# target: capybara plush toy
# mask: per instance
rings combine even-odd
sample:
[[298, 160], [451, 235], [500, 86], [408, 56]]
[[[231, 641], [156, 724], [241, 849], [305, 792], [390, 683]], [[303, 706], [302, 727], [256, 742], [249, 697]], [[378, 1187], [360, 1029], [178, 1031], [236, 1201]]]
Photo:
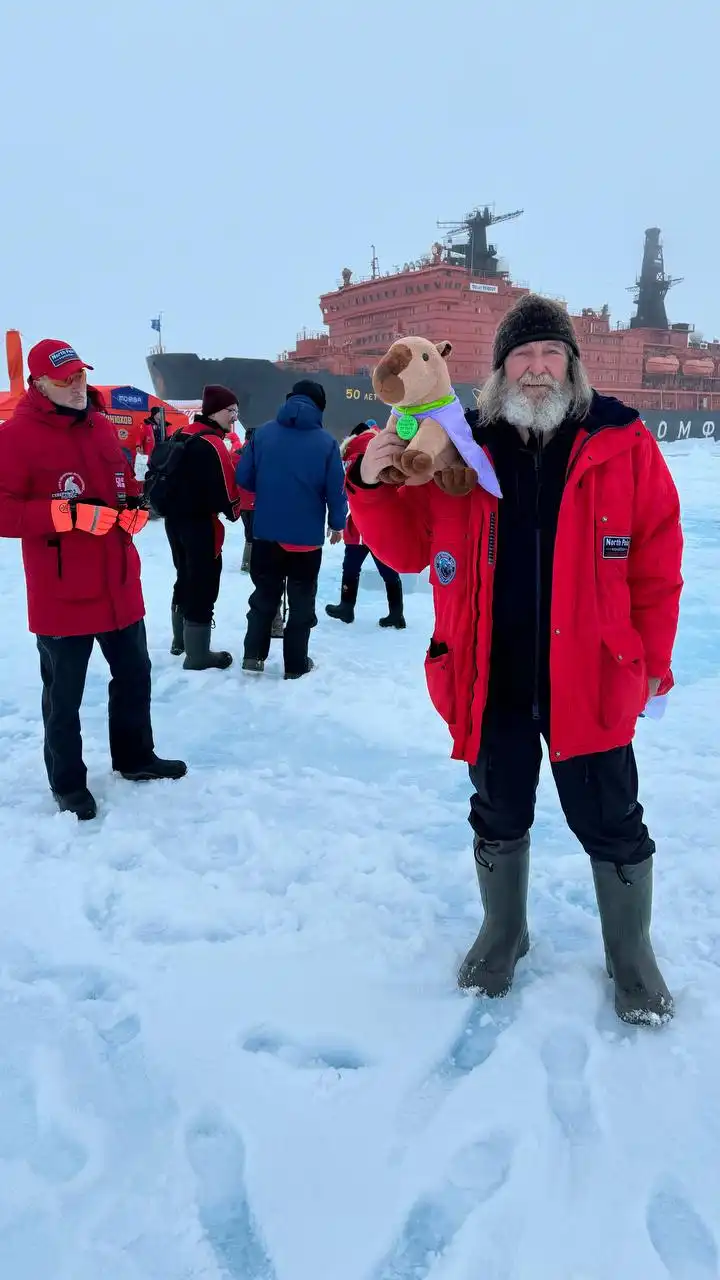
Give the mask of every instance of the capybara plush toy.
[[452, 388], [447, 360], [452, 348], [448, 340], [437, 344], [420, 337], [405, 337], [395, 342], [373, 372], [373, 387], [378, 398], [392, 407], [392, 413], [385, 429], [398, 436], [398, 464], [386, 469], [380, 478], [386, 483], [420, 485], [433, 479], [445, 492], [459, 496], [469, 493], [478, 482], [488, 491], [500, 497], [496, 478], [486, 455], [474, 439], [459, 401]]

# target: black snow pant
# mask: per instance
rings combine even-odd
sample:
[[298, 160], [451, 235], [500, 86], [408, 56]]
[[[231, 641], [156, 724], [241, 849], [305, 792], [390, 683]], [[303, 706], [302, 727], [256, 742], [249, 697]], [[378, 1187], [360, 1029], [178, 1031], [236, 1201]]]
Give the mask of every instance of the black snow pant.
[[145, 764], [154, 747], [151, 723], [151, 668], [144, 621], [123, 629], [100, 634], [65, 637], [37, 636], [43, 686], [42, 705], [45, 762], [51, 789], [57, 797], [81, 790], [86, 786], [87, 772], [82, 753], [82, 739], [79, 713], [84, 691], [87, 670], [95, 639], [99, 645], [111, 671], [108, 706], [110, 749], [113, 768], [121, 772], [132, 772]]
[[244, 528], [246, 541], [251, 543], [253, 540], [254, 510], [244, 510], [240, 512], [241, 518]]
[[379, 573], [386, 584], [395, 583], [400, 583], [400, 575], [394, 570], [378, 559], [365, 544], [354, 545], [350, 544], [345, 547], [343, 566], [343, 579], [354, 582], [359, 580], [362, 568], [367, 556], [371, 555]]
[[283, 597], [284, 586], [287, 582], [288, 614], [283, 641], [285, 675], [302, 675], [306, 673], [310, 632], [317, 623], [315, 608], [318, 580], [322, 557], [322, 549], [300, 552], [287, 551], [275, 542], [253, 539], [250, 572], [254, 588], [249, 600], [248, 625], [245, 641], [244, 655], [246, 659], [266, 660], [270, 649], [272, 624]]
[[189, 622], [203, 625], [212, 623], [214, 608], [218, 597], [222, 570], [222, 556], [215, 553], [215, 532], [212, 517], [180, 519], [166, 519], [165, 526], [176, 572], [176, 580], [173, 592], [172, 605]]
[[[623, 864], [641, 863], [656, 851], [643, 819], [643, 809], [638, 800], [638, 776], [633, 747], [629, 745], [613, 750], [550, 763], [560, 802], [569, 827], [591, 858]], [[482, 742], [477, 764], [470, 767], [470, 779], [476, 791], [471, 800], [470, 825], [483, 841], [521, 840], [533, 824], [542, 753], [541, 738], [549, 739], [548, 721], [534, 721], [530, 714], [487, 710], [484, 720]]]

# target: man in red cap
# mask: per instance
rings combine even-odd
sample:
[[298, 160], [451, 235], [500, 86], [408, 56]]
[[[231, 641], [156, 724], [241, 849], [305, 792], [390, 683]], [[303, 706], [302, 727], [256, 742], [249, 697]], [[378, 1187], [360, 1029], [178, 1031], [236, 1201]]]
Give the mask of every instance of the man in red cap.
[[235, 481], [233, 459], [224, 442], [238, 418], [238, 401], [234, 392], [220, 385], [209, 385], [204, 388], [201, 413], [195, 415], [193, 423], [181, 429], [164, 448], [175, 464], [167, 471], [162, 512], [176, 572], [172, 604], [173, 643], [172, 652], [177, 655], [185, 652], [184, 669], [189, 670], [225, 669], [232, 663], [232, 655], [226, 651], [211, 651], [210, 644], [213, 614], [220, 587], [224, 530], [219, 514], [234, 522], [240, 517], [242, 496]]
[[90, 368], [67, 343], [50, 339], [38, 343], [28, 354], [29, 387], [12, 416], [0, 429], [0, 537], [21, 538], [27, 589], [30, 630], [37, 636], [43, 686], [42, 710], [45, 732], [45, 759], [50, 785], [60, 809], [87, 821], [96, 815], [96, 802], [87, 787], [79, 714], [88, 664], [96, 638], [110, 668], [109, 727], [112, 766], [130, 781], [180, 778], [188, 771], [184, 762], [163, 760], [155, 756], [150, 713], [151, 681], [138, 557], [132, 536], [145, 526], [149, 513], [141, 508], [141, 488], [128, 466], [112, 423], [99, 409], [85, 372]]

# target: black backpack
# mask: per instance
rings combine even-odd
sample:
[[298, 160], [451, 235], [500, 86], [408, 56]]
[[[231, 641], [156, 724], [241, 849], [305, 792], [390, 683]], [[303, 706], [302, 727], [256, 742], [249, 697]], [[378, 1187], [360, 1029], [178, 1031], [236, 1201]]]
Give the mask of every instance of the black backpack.
[[197, 437], [212, 434], [210, 431], [186, 435], [180, 429], [167, 440], [156, 445], [150, 457], [144, 481], [144, 496], [152, 512], [163, 519], [171, 514], [178, 479], [188, 444]]

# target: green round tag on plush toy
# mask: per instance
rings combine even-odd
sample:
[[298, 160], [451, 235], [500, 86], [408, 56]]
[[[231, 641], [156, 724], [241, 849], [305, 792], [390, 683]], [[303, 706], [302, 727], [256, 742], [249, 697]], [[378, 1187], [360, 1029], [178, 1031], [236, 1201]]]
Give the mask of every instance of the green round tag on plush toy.
[[417, 420], [413, 415], [403, 413], [397, 418], [396, 429], [397, 435], [402, 439], [406, 441], [412, 440], [417, 433], [419, 428]]

